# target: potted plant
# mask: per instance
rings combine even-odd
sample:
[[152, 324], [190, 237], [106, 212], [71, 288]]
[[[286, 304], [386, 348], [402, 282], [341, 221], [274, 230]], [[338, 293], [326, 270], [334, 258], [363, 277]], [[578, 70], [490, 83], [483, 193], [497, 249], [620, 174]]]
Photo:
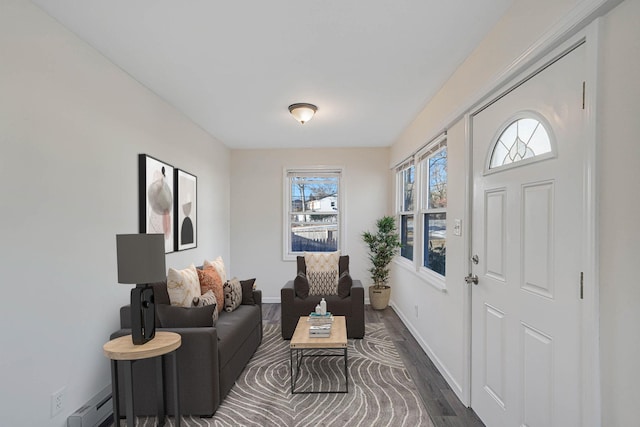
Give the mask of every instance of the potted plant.
[[363, 241], [369, 246], [369, 256], [372, 266], [369, 270], [373, 284], [369, 289], [370, 305], [377, 310], [381, 310], [387, 307], [390, 297], [390, 287], [387, 282], [388, 282], [390, 271], [389, 265], [401, 246], [401, 242], [398, 234], [394, 217], [390, 216], [384, 216], [376, 221], [377, 231], [374, 233], [367, 231], [362, 234]]

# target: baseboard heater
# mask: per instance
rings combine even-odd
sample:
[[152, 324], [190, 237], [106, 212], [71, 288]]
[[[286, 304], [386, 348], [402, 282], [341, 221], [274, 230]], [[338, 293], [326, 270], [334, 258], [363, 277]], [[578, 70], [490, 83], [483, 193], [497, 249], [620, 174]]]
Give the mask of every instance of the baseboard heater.
[[100, 427], [107, 424], [104, 422], [112, 418], [113, 411], [112, 392], [112, 388], [110, 384], [84, 405], [67, 418], [67, 427]]

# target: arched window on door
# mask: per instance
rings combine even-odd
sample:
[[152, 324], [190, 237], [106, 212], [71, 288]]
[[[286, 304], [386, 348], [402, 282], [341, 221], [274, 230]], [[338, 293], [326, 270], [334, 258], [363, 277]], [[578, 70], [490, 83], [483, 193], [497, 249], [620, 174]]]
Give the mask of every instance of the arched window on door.
[[496, 140], [488, 164], [488, 169], [491, 170], [504, 167], [527, 160], [531, 161], [536, 160], [541, 160], [554, 156], [554, 150], [549, 130], [540, 119], [533, 117], [530, 114], [511, 121], [502, 130]]

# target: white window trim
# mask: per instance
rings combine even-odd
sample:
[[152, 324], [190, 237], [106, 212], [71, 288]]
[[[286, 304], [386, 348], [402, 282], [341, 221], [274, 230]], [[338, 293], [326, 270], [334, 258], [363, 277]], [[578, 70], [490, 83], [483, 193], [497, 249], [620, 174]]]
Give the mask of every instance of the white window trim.
[[415, 261], [416, 255], [415, 251], [416, 247], [415, 243], [416, 239], [416, 208], [418, 201], [418, 194], [414, 190], [413, 210], [409, 211], [403, 210], [404, 206], [404, 182], [403, 171], [413, 166], [414, 168], [414, 185], [417, 185], [418, 173], [413, 157], [396, 168], [396, 220], [398, 227], [398, 232], [402, 238], [402, 231], [401, 216], [413, 216], [414, 226], [413, 259], [409, 260], [400, 254], [397, 255], [398, 260], [408, 265], [412, 265]]
[[312, 174], [335, 173], [339, 174], [338, 204], [339, 207], [337, 215], [338, 227], [338, 245], [337, 249], [343, 253], [347, 253], [347, 249], [345, 239], [346, 234], [345, 217], [346, 206], [345, 201], [345, 191], [344, 166], [339, 166], [320, 165], [316, 166], [287, 167], [283, 168], [283, 216], [282, 220], [283, 228], [283, 241], [282, 251], [283, 261], [295, 261], [297, 256], [303, 254], [296, 252], [290, 252], [291, 242], [291, 218], [290, 213], [291, 191], [290, 183], [288, 178], [290, 173], [307, 173]]
[[[434, 209], [428, 210], [424, 208], [426, 193], [424, 188], [422, 188], [423, 164], [423, 157], [432, 151], [439, 145], [447, 146], [447, 136], [445, 132], [432, 140], [411, 156], [403, 161], [395, 168], [396, 174], [396, 217], [399, 224], [401, 214], [412, 214], [414, 218], [414, 237], [413, 260], [410, 260], [399, 255], [395, 256], [394, 263], [398, 266], [411, 272], [423, 281], [442, 292], [447, 292], [446, 277], [421, 265], [424, 253], [424, 232], [423, 215], [428, 212], [437, 212]], [[406, 211], [401, 211], [403, 192], [403, 186], [401, 181], [400, 172], [411, 164], [415, 167], [415, 182], [418, 190], [415, 194], [414, 203], [414, 210], [410, 212]], [[442, 208], [443, 212], [447, 213], [447, 208]], [[398, 232], [401, 233], [400, 226]], [[434, 153], [440, 150], [438, 148]]]

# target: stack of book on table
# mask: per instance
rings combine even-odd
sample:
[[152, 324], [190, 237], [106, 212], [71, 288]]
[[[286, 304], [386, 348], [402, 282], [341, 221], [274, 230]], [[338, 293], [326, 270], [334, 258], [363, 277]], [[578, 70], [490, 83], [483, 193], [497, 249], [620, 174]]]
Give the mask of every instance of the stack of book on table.
[[331, 326], [332, 325], [329, 324], [325, 325], [310, 325], [309, 330], [309, 336], [313, 338], [325, 338], [330, 337], [331, 331]]
[[329, 313], [324, 314], [310, 313], [308, 320], [310, 325], [309, 328], [309, 336], [317, 338], [325, 337], [329, 337], [331, 332], [331, 327], [333, 320], [333, 316]]

